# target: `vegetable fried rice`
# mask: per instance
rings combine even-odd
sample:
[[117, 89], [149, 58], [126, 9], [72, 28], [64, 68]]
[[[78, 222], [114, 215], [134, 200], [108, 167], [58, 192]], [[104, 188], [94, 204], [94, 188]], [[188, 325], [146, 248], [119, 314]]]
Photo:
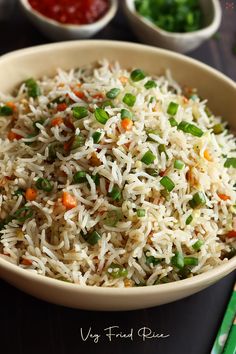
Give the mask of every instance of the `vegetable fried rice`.
[[225, 262], [235, 254], [236, 238], [236, 187], [236, 165], [235, 138], [221, 118], [213, 115], [207, 106], [207, 101], [199, 97], [196, 90], [178, 85], [167, 71], [165, 76], [149, 76], [140, 69], [126, 70], [115, 64], [104, 60], [98, 64], [68, 71], [59, 69], [55, 77], [28, 78], [13, 92], [12, 96], [0, 94], [0, 256], [26, 270], [61, 280], [83, 285], [110, 287], [129, 287], [159, 284], [179, 280], [205, 272]]

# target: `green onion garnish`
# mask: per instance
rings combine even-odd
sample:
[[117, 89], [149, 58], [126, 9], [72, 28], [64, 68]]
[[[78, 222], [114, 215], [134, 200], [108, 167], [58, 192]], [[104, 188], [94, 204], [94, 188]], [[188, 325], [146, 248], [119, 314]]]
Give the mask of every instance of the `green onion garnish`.
[[40, 89], [36, 81], [32, 78], [31, 78], [27, 80], [26, 79], [25, 84], [26, 85], [28, 92], [28, 96], [34, 98], [38, 97], [41, 93]]
[[114, 108], [114, 105], [112, 101], [108, 100], [104, 101], [103, 101], [101, 105], [101, 108], [104, 109], [106, 109], [104, 108], [111, 106], [109, 107]]
[[164, 153], [166, 156], [167, 161], [169, 159], [168, 155], [166, 151], [166, 146], [164, 144], [160, 144], [158, 147], [158, 151], [161, 156], [161, 153]]
[[156, 258], [153, 256], [147, 256], [148, 251], [147, 253], [146, 251], [145, 258], [146, 256], [146, 261], [144, 262], [148, 265], [152, 265], [151, 264], [154, 266], [155, 266], [161, 262], [161, 259]]
[[183, 253], [177, 252], [176, 251], [175, 256], [172, 257], [171, 262], [172, 265], [180, 269], [182, 269], [184, 266], [184, 258], [182, 254]]
[[122, 109], [121, 112], [121, 119], [127, 118], [132, 119], [133, 118], [133, 114], [128, 110], [126, 109]]
[[202, 137], [202, 136], [204, 133], [201, 129], [194, 125], [185, 121], [181, 121], [178, 126], [178, 130], [180, 130], [186, 133], [188, 133], [194, 136], [198, 137]]
[[224, 164], [224, 167], [229, 168], [231, 167], [236, 168], [236, 158], [227, 158], [227, 159]]
[[182, 170], [183, 169], [185, 165], [183, 161], [179, 160], [175, 160], [174, 164], [174, 168], [180, 170]]
[[108, 122], [109, 117], [108, 113], [104, 110], [101, 108], [96, 108], [94, 114], [97, 121], [102, 124], [106, 124], [107, 120]]
[[74, 174], [73, 178], [73, 182], [76, 183], [82, 183], [87, 182], [86, 173], [85, 171], [78, 171]]
[[98, 186], [100, 181], [100, 177], [98, 173], [96, 174], [91, 176], [91, 177], [94, 182], [96, 186]]
[[137, 209], [136, 213], [137, 211], [137, 216], [140, 217], [145, 217], [146, 213], [146, 210], [144, 209]]
[[136, 69], [132, 71], [130, 76], [132, 81], [137, 82], [142, 80], [146, 77], [145, 73], [141, 70], [140, 69]]
[[13, 114], [13, 110], [12, 108], [5, 105], [6, 106], [1, 106], [0, 109], [0, 116], [9, 116]]
[[147, 165], [149, 165], [153, 163], [156, 158], [156, 157], [149, 149], [143, 156], [141, 160], [141, 161]]
[[40, 178], [36, 181], [36, 185], [35, 183], [37, 189], [42, 190], [46, 192], [51, 192], [53, 188], [53, 185], [52, 184], [48, 179], [44, 178]]
[[122, 213], [120, 211], [116, 210], [111, 210], [109, 211], [108, 211], [104, 220], [103, 221], [106, 226], [108, 226], [115, 227], [119, 221], [120, 221], [122, 217]]
[[83, 235], [83, 237], [87, 243], [88, 242], [91, 245], [93, 246], [98, 243], [98, 242], [101, 238], [101, 235], [96, 231], [91, 232], [93, 233], [89, 233], [85, 235]]
[[18, 188], [14, 193], [15, 196], [24, 195], [25, 191], [24, 189], [20, 188]]
[[71, 150], [77, 149], [78, 148], [84, 146], [86, 138], [81, 134], [77, 135], [74, 138], [73, 142], [71, 146]]
[[80, 107], [74, 107], [72, 110], [73, 117], [76, 119], [78, 119], [78, 120], [88, 116], [88, 109], [86, 107], [82, 107], [82, 106]]
[[147, 168], [145, 171], [146, 173], [153, 177], [155, 177], [159, 176], [159, 171], [157, 169]]
[[165, 176], [160, 180], [160, 184], [169, 192], [170, 192], [174, 189], [175, 185], [173, 181], [167, 176]]
[[202, 240], [199, 240], [197, 241], [192, 245], [193, 249], [197, 251], [200, 250], [200, 249], [204, 243]]
[[109, 194], [110, 197], [115, 201], [117, 200], [118, 202], [121, 198], [121, 191], [118, 186], [114, 186], [112, 189], [112, 190]]
[[178, 110], [179, 104], [178, 104], [174, 102], [170, 102], [169, 107], [168, 105], [167, 113], [172, 116], [176, 115], [176, 114]]
[[101, 138], [102, 134], [101, 132], [97, 131], [93, 133], [92, 136], [93, 140], [95, 144], [99, 142]]
[[19, 209], [14, 213], [13, 218], [15, 218], [17, 221], [22, 222], [23, 222], [28, 219], [32, 217], [33, 215], [33, 209], [30, 207], [27, 206], [23, 207]]
[[128, 274], [128, 270], [120, 265], [113, 263], [108, 267], [107, 272], [107, 274], [113, 277], [114, 278], [126, 277]]
[[133, 107], [136, 101], [136, 97], [130, 93], [126, 93], [124, 97], [123, 98], [123, 102], [129, 106], [129, 107]]
[[186, 220], [186, 225], [188, 225], [193, 221], [193, 217], [191, 214]]
[[173, 127], [178, 126], [178, 123], [175, 118], [171, 117], [169, 118], [169, 122], [172, 128]]
[[111, 90], [107, 92], [106, 97], [110, 99], [114, 99], [119, 95], [120, 91], [120, 89], [118, 88], [115, 88], [111, 89]]
[[216, 135], [221, 134], [224, 130], [224, 129], [223, 125], [219, 123], [219, 124], [214, 125], [212, 129], [213, 129], [213, 133]]
[[204, 193], [202, 192], [198, 192], [194, 194], [192, 200], [191, 199], [189, 203], [190, 205], [193, 209], [195, 208], [204, 206], [206, 203], [206, 198]]
[[156, 82], [153, 80], [149, 80], [149, 82], [148, 80], [144, 86], [146, 89], [156, 88], [157, 86]]
[[198, 259], [194, 257], [184, 257], [184, 265], [187, 266], [187, 265], [196, 266], [198, 265]]

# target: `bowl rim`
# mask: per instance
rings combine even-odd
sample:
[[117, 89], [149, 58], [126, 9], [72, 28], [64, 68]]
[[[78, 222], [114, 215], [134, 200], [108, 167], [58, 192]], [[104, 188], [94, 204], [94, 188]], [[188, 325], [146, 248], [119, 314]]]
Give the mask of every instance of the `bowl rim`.
[[162, 35], [162, 36], [177, 39], [180, 37], [187, 39], [189, 39], [196, 35], [208, 35], [215, 32], [218, 28], [220, 25], [222, 17], [222, 10], [220, 4], [218, 0], [210, 0], [212, 3], [214, 11], [214, 14], [212, 20], [210, 24], [198, 30], [190, 32], [169, 32], [159, 27], [143, 16], [141, 15], [133, 8], [134, 0], [124, 0], [124, 5], [126, 9], [129, 13], [131, 15], [137, 20], [141, 23], [145, 25], [155, 32]]
[[109, 8], [106, 12], [101, 18], [94, 22], [89, 24], [81, 24], [83, 25], [75, 24], [65, 24], [61, 23], [58, 21], [46, 16], [42, 14], [38, 11], [36, 10], [30, 5], [28, 0], [20, 0], [20, 2], [22, 6], [27, 13], [33, 15], [36, 19], [49, 24], [55, 27], [57, 27], [66, 30], [94, 30], [98, 28], [103, 27], [109, 22], [112, 20], [116, 13], [118, 8], [118, 0], [109, 0], [110, 4]]
[[[164, 284], [160, 284], [140, 287], [124, 288], [103, 287], [93, 286], [87, 286], [73, 283], [69, 283], [32, 272], [19, 267], [19, 266], [7, 261], [7, 256], [0, 255], [0, 275], [4, 279], [3, 273], [7, 271], [21, 278], [38, 283], [47, 285], [59, 289], [66, 289], [72, 291], [83, 293], [98, 295], [106, 294], [112, 296], [130, 297], [139, 293], [140, 295], [149, 294], [147, 295], [166, 293], [168, 290], [173, 291], [178, 291], [205, 284], [213, 279], [213, 283], [236, 269], [236, 256], [222, 264], [204, 273], [193, 276], [193, 277]], [[91, 47], [98, 49], [105, 46], [110, 47], [119, 48], [123, 50], [131, 48], [142, 51], [146, 51], [150, 53], [166, 55], [172, 58], [177, 58], [183, 62], [187, 62], [201, 69], [206, 70], [220, 79], [226, 82], [236, 91], [236, 83], [225, 75], [205, 64], [197, 60], [178, 53], [163, 49], [141, 44], [127, 42], [107, 40], [78, 40], [76, 41], [69, 41], [40, 45], [14, 51], [6, 54], [0, 57], [0, 65], [9, 60], [14, 59], [21, 58], [28, 55], [37, 55], [43, 52], [50, 52], [56, 49], [68, 49], [82, 46]]]

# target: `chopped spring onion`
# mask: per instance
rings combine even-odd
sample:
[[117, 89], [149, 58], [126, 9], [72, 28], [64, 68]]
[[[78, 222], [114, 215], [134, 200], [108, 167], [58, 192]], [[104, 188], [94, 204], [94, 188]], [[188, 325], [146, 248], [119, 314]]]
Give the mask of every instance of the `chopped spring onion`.
[[93, 133], [92, 136], [93, 140], [95, 144], [99, 142], [101, 138], [102, 134], [101, 132], [97, 131]]
[[89, 233], [85, 235], [83, 235], [83, 237], [87, 243], [88, 242], [91, 245], [93, 246], [96, 245], [101, 238], [101, 235], [96, 231], [91, 232], [93, 233]]
[[113, 277], [114, 278], [126, 277], [128, 274], [128, 270], [120, 265], [113, 263], [108, 267], [107, 272], [107, 274]]
[[52, 184], [48, 179], [44, 178], [40, 178], [36, 181], [36, 185], [35, 183], [37, 189], [42, 190], [46, 192], [51, 192], [53, 188], [53, 185]]
[[102, 109], [106, 109], [104, 108], [111, 106], [109, 107], [114, 108], [114, 105], [112, 101], [108, 100], [107, 100], [103, 102], [102, 101], [101, 107]]
[[141, 160], [141, 161], [147, 165], [149, 165], [153, 163], [156, 158], [156, 157], [149, 149], [143, 156]]
[[106, 124], [107, 120], [108, 122], [109, 117], [108, 113], [103, 109], [101, 108], [96, 108], [94, 114], [97, 121], [102, 124]]
[[224, 167], [229, 168], [231, 167], [236, 168], [236, 158], [227, 158], [227, 159], [224, 164]]
[[76, 119], [78, 119], [78, 120], [88, 116], [88, 109], [85, 107], [79, 106], [81, 107], [74, 107], [72, 110], [73, 117]]
[[145, 217], [146, 213], [146, 210], [144, 209], [137, 209], [136, 213], [137, 211], [137, 216], [140, 217]]
[[124, 97], [123, 98], [123, 102], [129, 106], [129, 107], [133, 107], [136, 101], [136, 97], [130, 93], [126, 93]]
[[175, 160], [174, 164], [174, 168], [180, 170], [182, 170], [183, 169], [185, 165], [183, 161], [179, 160]]
[[216, 135], [221, 134], [224, 130], [224, 129], [223, 125], [219, 123], [219, 124], [214, 125], [212, 129], [213, 129], [213, 133]]
[[198, 259], [194, 257], [184, 257], [184, 265], [187, 266], [187, 265], [196, 266], [198, 265]]
[[115, 227], [119, 221], [120, 221], [122, 217], [122, 213], [120, 211], [116, 210], [111, 210], [109, 211], [108, 211], [104, 220], [103, 221], [106, 226], [108, 226]]
[[192, 244], [193, 249], [197, 251], [200, 250], [201, 246], [205, 243], [201, 240], [196, 241], [193, 245]]
[[5, 105], [6, 106], [1, 106], [0, 109], [0, 116], [9, 116], [13, 114], [13, 110], [12, 108]]
[[144, 86], [146, 89], [156, 88], [157, 86], [156, 82], [153, 80], [149, 80], [149, 82], [148, 80]]
[[164, 153], [166, 156], [167, 161], [169, 159], [168, 155], [166, 151], [166, 146], [164, 144], [160, 144], [158, 147], [158, 151], [161, 156], [161, 153]]
[[111, 90], [107, 92], [106, 97], [110, 99], [114, 99], [119, 95], [120, 91], [120, 89], [118, 88], [115, 88], [111, 89]]
[[28, 96], [34, 98], [38, 97], [41, 93], [40, 89], [37, 83], [33, 78], [29, 78], [29, 79], [25, 81], [25, 84], [27, 88], [28, 92]]
[[126, 109], [122, 109], [121, 112], [121, 119], [124, 120], [122, 119], [128, 118], [132, 119], [133, 117], [132, 113], [128, 110]]
[[87, 181], [86, 174], [86, 172], [84, 171], [78, 171], [74, 174], [73, 179], [74, 183], [83, 183]]
[[33, 215], [33, 209], [30, 207], [27, 206], [23, 207], [19, 209], [14, 213], [13, 218], [16, 218], [17, 221], [22, 222], [23, 222], [28, 219], [32, 217]]
[[180, 269], [182, 269], [184, 266], [184, 256], [181, 254], [183, 253], [177, 252], [176, 251], [175, 256], [172, 257], [171, 262], [172, 265]]
[[170, 192], [174, 189], [175, 185], [174, 183], [168, 176], [164, 176], [160, 181], [161, 185], [169, 192]]
[[140, 69], [136, 69], [132, 71], [130, 76], [132, 81], [137, 82], [142, 80], [146, 77], [145, 73], [141, 70]]
[[84, 146], [85, 140], [86, 140], [85, 137], [81, 134], [77, 135], [74, 138], [73, 142], [71, 146], [71, 150], [77, 149], [78, 148]]
[[155, 266], [161, 262], [161, 259], [156, 258], [153, 256], [147, 256], [148, 251], [147, 253], [146, 251], [145, 258], [146, 256], [146, 261], [144, 262], [148, 265], [152, 265], [151, 264], [154, 266]]
[[159, 175], [159, 171], [156, 169], [148, 168], [144, 171], [146, 171], [146, 173], [153, 177], [157, 177]]
[[178, 130], [180, 130], [186, 133], [188, 133], [194, 136], [198, 137], [202, 137], [202, 136], [204, 133], [201, 129], [194, 125], [185, 121], [181, 121], [178, 126]]
[[175, 118], [171, 117], [169, 118], [169, 122], [171, 126], [171, 127], [175, 127], [178, 126], [178, 123]]
[[109, 194], [110, 197], [115, 201], [117, 200], [118, 202], [121, 198], [121, 191], [118, 186], [114, 186], [112, 190]]
[[25, 191], [24, 189], [20, 188], [18, 188], [14, 193], [15, 196], [24, 195]]
[[96, 174], [91, 176], [91, 177], [94, 182], [96, 186], [98, 186], [100, 181], [100, 177], [98, 173]]
[[193, 220], [193, 216], [191, 215], [186, 219], [186, 223], [185, 221], [186, 225], [192, 224], [191, 223]]
[[190, 205], [193, 209], [195, 208], [204, 206], [206, 203], [206, 198], [204, 193], [202, 192], [198, 192], [194, 194], [192, 200], [191, 199], [189, 203]]
[[179, 104], [178, 104], [174, 102], [170, 102], [169, 107], [168, 105], [167, 113], [172, 116], [176, 115], [176, 114], [178, 110]]

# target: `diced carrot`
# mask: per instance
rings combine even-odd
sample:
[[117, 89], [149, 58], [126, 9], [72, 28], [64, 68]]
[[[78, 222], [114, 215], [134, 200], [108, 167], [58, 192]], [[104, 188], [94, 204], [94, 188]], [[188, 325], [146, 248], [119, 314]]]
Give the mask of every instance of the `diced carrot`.
[[57, 111], [60, 112], [58, 111], [62, 111], [66, 110], [67, 106], [67, 104], [65, 103], [59, 103], [57, 106]]
[[224, 201], [225, 201], [232, 199], [228, 196], [224, 194], [218, 193], [217, 193], [220, 199]]
[[27, 201], [32, 201], [36, 199], [37, 195], [37, 191], [35, 189], [31, 188], [27, 188], [26, 192], [25, 193], [25, 197]]
[[236, 230], [232, 230], [228, 232], [226, 236], [228, 238], [232, 238], [236, 237]]
[[94, 99], [104, 99], [104, 95], [101, 93], [97, 93], [92, 96]]
[[63, 192], [62, 199], [62, 203], [68, 210], [73, 208], [77, 206], [77, 202], [75, 197], [67, 192]]
[[210, 155], [209, 151], [206, 149], [204, 152], [204, 158], [209, 161], [212, 161], [212, 157]]
[[21, 135], [17, 134], [12, 131], [9, 131], [7, 135], [8, 139], [12, 141], [15, 140], [19, 140], [23, 138]]
[[127, 131], [132, 129], [133, 123], [133, 121], [132, 120], [128, 118], [124, 118], [121, 123], [121, 125], [123, 128], [124, 129]]
[[119, 77], [119, 79], [122, 84], [126, 84], [128, 82], [128, 78], [124, 76], [120, 76], [122, 77]]
[[85, 94], [81, 91], [74, 91], [74, 94], [79, 98], [83, 100], [85, 99]]
[[63, 123], [63, 119], [61, 117], [57, 117], [53, 119], [52, 118], [51, 125], [52, 126], [58, 126], [62, 124]]
[[13, 112], [14, 111], [16, 110], [16, 106], [14, 102], [10, 101], [8, 101], [8, 103], [7, 101], [5, 105], [11, 108], [12, 108]]
[[32, 260], [23, 258], [21, 261], [21, 264], [28, 266], [32, 265]]

